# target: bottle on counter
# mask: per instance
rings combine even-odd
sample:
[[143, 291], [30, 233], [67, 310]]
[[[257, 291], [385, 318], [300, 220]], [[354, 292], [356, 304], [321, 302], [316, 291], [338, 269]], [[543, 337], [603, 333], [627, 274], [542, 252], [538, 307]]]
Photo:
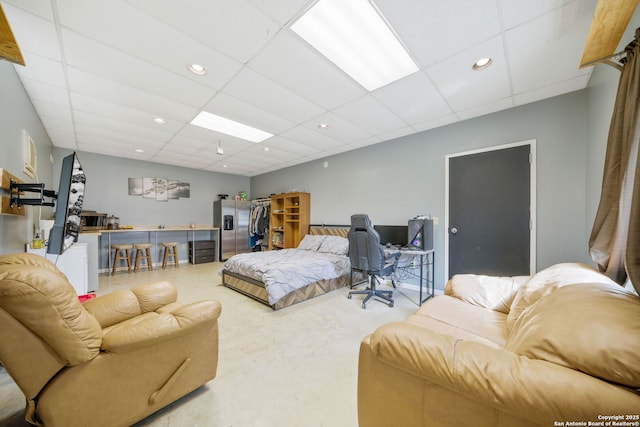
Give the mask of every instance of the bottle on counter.
[[31, 247], [34, 249], [41, 249], [43, 245], [43, 242], [40, 236], [40, 233], [36, 233], [32, 241]]

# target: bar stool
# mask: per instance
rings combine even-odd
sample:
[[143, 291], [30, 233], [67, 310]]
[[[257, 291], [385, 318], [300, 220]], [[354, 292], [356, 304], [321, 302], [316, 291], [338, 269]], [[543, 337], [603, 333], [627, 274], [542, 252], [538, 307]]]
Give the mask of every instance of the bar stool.
[[136, 249], [134, 272], [137, 272], [140, 266], [141, 259], [145, 259], [146, 265], [149, 271], [153, 271], [150, 249], [152, 245], [151, 243], [141, 243], [139, 244], [134, 244], [134, 248]]
[[165, 269], [169, 258], [172, 256], [175, 267], [179, 267], [178, 259], [177, 242], [163, 242], [160, 244], [164, 247], [164, 251], [162, 268]]
[[118, 266], [118, 262], [126, 260], [127, 264], [128, 272], [129, 274], [131, 271], [131, 256], [130, 251], [134, 246], [131, 244], [114, 244], [110, 247], [114, 250], [114, 257], [113, 266], [111, 274], [114, 275]]

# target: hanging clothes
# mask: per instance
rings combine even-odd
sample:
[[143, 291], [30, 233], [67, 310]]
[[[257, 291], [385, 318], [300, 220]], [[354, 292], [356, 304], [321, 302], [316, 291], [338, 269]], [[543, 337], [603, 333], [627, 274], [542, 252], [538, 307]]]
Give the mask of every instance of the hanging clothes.
[[259, 251], [265, 235], [268, 234], [270, 211], [270, 199], [262, 199], [258, 200], [253, 200], [251, 205], [249, 229], [250, 239], [250, 246], [255, 251]]

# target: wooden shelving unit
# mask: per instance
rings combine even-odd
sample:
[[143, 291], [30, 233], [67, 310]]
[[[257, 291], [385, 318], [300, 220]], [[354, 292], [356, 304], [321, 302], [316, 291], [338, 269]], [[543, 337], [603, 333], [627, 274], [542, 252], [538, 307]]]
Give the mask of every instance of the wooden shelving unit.
[[301, 239], [309, 232], [310, 214], [310, 193], [296, 192], [294, 193], [287, 193], [271, 196], [271, 210], [269, 240], [269, 249], [296, 248]]

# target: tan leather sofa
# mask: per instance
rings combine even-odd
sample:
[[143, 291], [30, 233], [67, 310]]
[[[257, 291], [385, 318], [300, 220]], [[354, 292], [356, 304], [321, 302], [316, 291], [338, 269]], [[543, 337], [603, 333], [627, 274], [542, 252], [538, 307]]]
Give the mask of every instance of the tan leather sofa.
[[455, 276], [445, 285], [445, 293], [426, 302], [407, 321], [385, 324], [363, 340], [360, 348], [358, 382], [358, 413], [360, 427], [381, 426], [499, 426], [503, 427], [581, 425], [606, 425], [607, 421], [638, 423], [640, 411], [640, 298], [583, 264], [558, 264], [529, 277], [497, 277], [470, 275]]
[[0, 360], [26, 397], [25, 419], [32, 424], [51, 426], [126, 426], [134, 423], [199, 387], [215, 377], [218, 357], [218, 319], [222, 306], [216, 301], [205, 301], [184, 305], [176, 303], [177, 290], [167, 282], [159, 282], [104, 295], [81, 304], [66, 276], [45, 258], [31, 254], [0, 255]]

